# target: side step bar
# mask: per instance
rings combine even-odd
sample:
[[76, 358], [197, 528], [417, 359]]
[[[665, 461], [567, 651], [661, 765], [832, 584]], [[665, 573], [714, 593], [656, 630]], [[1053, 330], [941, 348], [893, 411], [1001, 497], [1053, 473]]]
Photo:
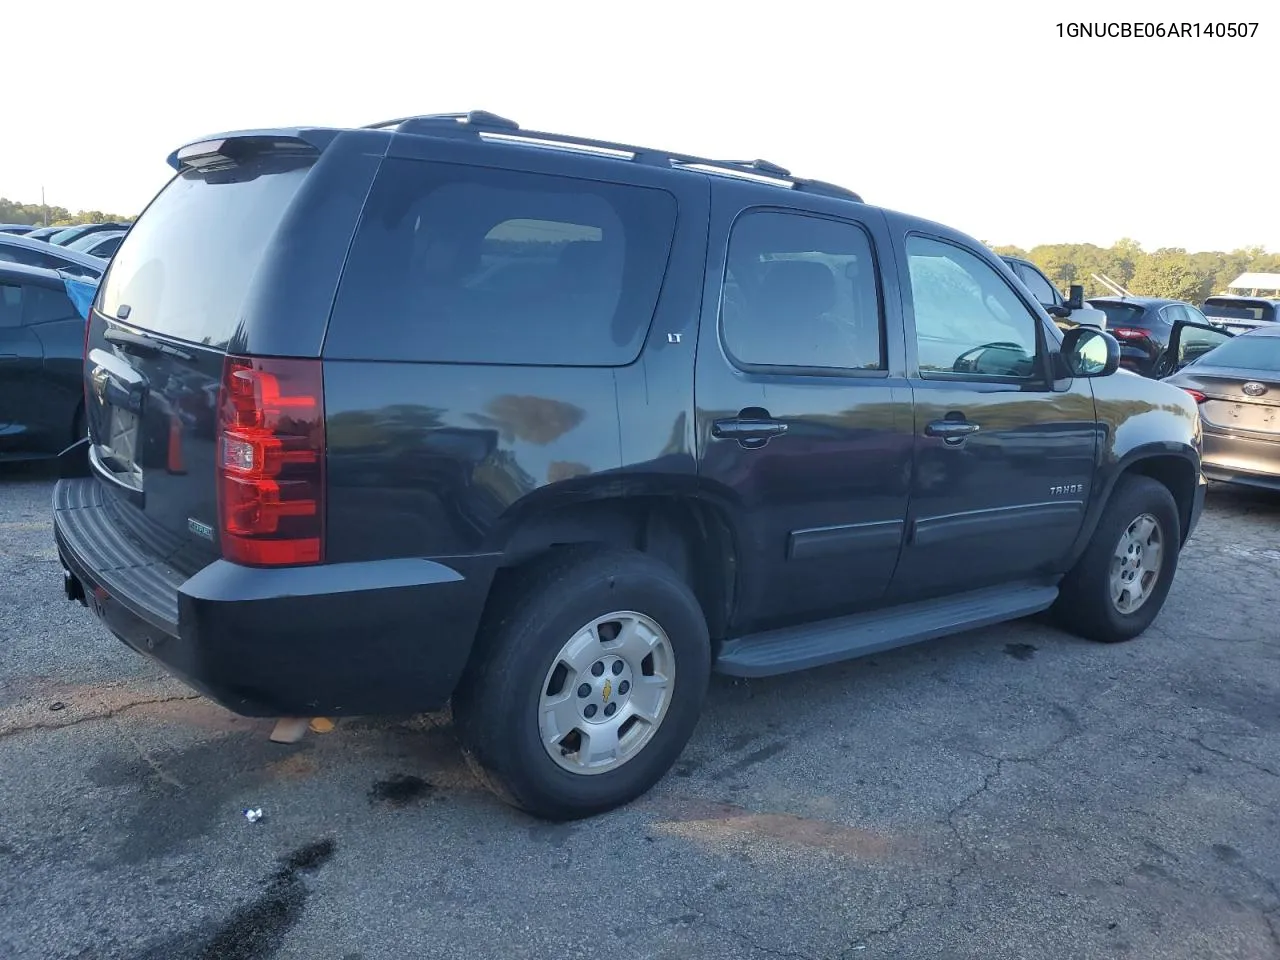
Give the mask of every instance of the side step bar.
[[1035, 583], [991, 588], [948, 597], [754, 634], [726, 641], [714, 668], [718, 673], [741, 677], [763, 677], [807, 669], [1024, 617], [1043, 611], [1052, 605], [1058, 596], [1058, 586]]

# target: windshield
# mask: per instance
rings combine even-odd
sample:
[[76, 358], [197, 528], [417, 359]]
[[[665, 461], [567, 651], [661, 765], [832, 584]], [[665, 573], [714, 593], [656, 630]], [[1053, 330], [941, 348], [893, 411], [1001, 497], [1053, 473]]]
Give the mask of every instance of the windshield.
[[64, 244], [69, 240], [77, 237], [84, 228], [82, 224], [66, 228], [44, 239], [51, 243]]
[[1090, 302], [1092, 306], [1103, 311], [1107, 318], [1108, 329], [1122, 328], [1137, 325], [1142, 325], [1145, 311], [1142, 306], [1130, 303], [1115, 303], [1094, 300]]
[[1260, 321], [1276, 321], [1276, 306], [1265, 302], [1219, 298], [1210, 298], [1204, 303], [1202, 311], [1206, 316], [1223, 319], [1234, 319]]
[[1280, 337], [1243, 334], [1227, 341], [1208, 352], [1195, 363], [1199, 367], [1230, 367], [1275, 373], [1280, 373]]

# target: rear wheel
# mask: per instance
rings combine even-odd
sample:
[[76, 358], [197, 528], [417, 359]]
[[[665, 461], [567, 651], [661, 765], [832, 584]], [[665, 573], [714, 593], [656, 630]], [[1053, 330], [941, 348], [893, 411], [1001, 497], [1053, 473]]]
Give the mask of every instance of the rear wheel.
[[643, 794], [665, 774], [688, 742], [704, 702], [710, 671], [710, 647], [703, 613], [688, 586], [670, 568], [644, 554], [621, 550], [573, 549], [536, 565], [500, 589], [481, 629], [477, 651], [453, 701], [454, 718], [469, 761], [501, 798], [539, 817], [560, 820], [586, 816], [619, 806]]
[[1122, 478], [1103, 514], [1089, 547], [1063, 582], [1054, 611], [1061, 624], [1081, 636], [1103, 642], [1118, 642], [1131, 639], [1143, 633], [1162, 609], [1176, 571], [1181, 540], [1179, 519], [1175, 500], [1167, 487], [1148, 477], [1132, 476]]

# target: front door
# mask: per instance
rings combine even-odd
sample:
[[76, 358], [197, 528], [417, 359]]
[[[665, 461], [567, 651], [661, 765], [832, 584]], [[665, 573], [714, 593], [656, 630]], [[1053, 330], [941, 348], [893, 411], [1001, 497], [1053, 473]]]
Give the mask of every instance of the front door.
[[896, 600], [920, 599], [1060, 572], [1083, 520], [1094, 472], [1097, 430], [1091, 386], [1087, 379], [1056, 379], [1048, 353], [1058, 342], [1052, 327], [986, 256], [954, 239], [913, 233], [905, 236], [901, 281], [908, 318], [908, 348], [915, 413], [915, 469], [910, 503], [909, 536], [892, 592]]
[[889, 244], [883, 215], [870, 211], [858, 218], [750, 206], [761, 187], [716, 184], [712, 200], [711, 249], [720, 252], [709, 265], [697, 359], [696, 393], [699, 471], [739, 520], [736, 626], [740, 631], [841, 613], [882, 601], [897, 561], [904, 531], [912, 452], [910, 391], [906, 381], [898, 304], [886, 304], [880, 295]]

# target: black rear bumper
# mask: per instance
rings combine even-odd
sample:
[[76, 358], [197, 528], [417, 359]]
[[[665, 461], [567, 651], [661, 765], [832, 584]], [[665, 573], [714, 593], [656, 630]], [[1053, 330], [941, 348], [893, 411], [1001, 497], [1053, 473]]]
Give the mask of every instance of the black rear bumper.
[[54, 529], [69, 598], [85, 603], [126, 645], [160, 662], [167, 671], [234, 712], [248, 716], [330, 716], [416, 712], [440, 708], [451, 696], [468, 658], [497, 559], [490, 556], [450, 558], [449, 563], [413, 558], [274, 569], [248, 568], [219, 560], [188, 578], [127, 537], [113, 520], [96, 479], [60, 479], [54, 491]]

